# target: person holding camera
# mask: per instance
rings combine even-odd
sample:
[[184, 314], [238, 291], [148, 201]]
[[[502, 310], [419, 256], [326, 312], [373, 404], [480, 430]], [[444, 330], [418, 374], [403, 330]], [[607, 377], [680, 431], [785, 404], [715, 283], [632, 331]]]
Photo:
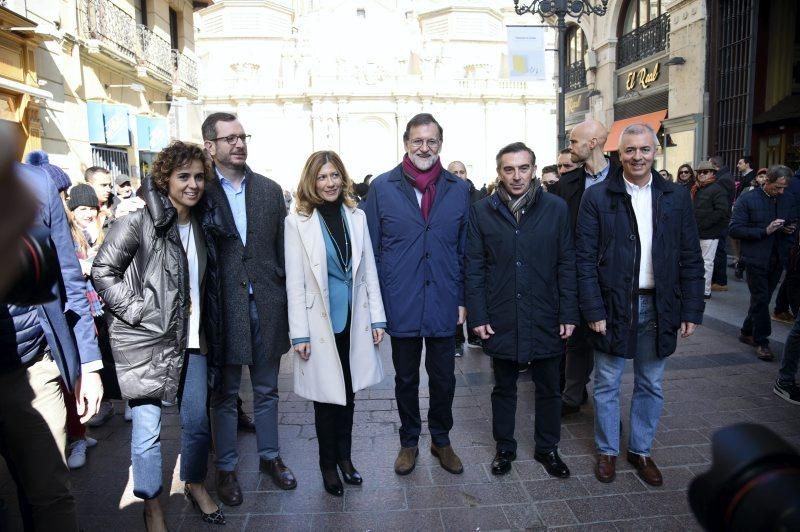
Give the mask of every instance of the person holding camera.
[[[0, 448], [16, 483], [22, 519], [26, 530], [78, 531], [75, 499], [70, 492], [66, 458], [66, 413], [61, 385], [62, 377], [67, 390], [74, 393], [81, 422], [85, 422], [97, 412], [104, 391], [98, 371], [103, 367], [85, 289], [86, 285], [75, 251], [62, 201], [54, 183], [43, 170], [30, 166], [17, 165], [15, 170], [20, 180], [37, 199], [40, 207], [34, 222], [36, 237], [26, 239], [25, 249], [30, 259], [27, 269], [35, 270], [34, 274], [53, 269], [52, 278], [35, 282], [18, 279], [18, 286], [29, 291], [26, 295], [13, 290], [5, 296], [0, 307], [0, 408]], [[22, 276], [29, 277], [24, 267]]]
[[753, 346], [759, 359], [765, 361], [773, 361], [774, 357], [769, 345], [771, 326], [769, 306], [773, 293], [787, 264], [792, 234], [797, 230], [797, 222], [800, 217], [800, 204], [794, 194], [783, 194], [793, 173], [787, 166], [775, 165], [768, 169], [766, 181], [760, 189], [740, 196], [734, 207], [730, 225], [730, 236], [741, 241], [741, 256], [744, 261], [751, 298], [747, 315], [742, 325], [739, 338], [740, 342]]
[[144, 519], [147, 530], [166, 530], [165, 517], [158, 500], [162, 487], [162, 467], [160, 438], [162, 401], [179, 402], [181, 425], [181, 479], [185, 482], [184, 495], [200, 513], [206, 523], [225, 524], [225, 517], [204, 487], [211, 438], [207, 410], [207, 354], [217, 348], [220, 332], [215, 325], [219, 322], [216, 260], [216, 248], [203, 231], [214, 209], [201, 200], [211, 171], [201, 147], [176, 141], [157, 155], [151, 175], [143, 183], [145, 208], [115, 221], [95, 258], [92, 270], [93, 282], [112, 316], [109, 328], [120, 388], [132, 411], [131, 451], [134, 495], [145, 500]]

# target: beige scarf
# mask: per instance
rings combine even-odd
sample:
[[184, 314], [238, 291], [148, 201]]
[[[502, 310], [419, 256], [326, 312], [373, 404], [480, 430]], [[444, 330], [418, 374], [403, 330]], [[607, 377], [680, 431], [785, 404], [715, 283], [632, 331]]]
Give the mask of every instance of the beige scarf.
[[536, 191], [540, 186], [532, 183], [524, 194], [516, 198], [514, 198], [509, 194], [501, 183], [496, 189], [496, 193], [499, 199], [506, 205], [508, 209], [515, 218], [518, 225], [523, 214], [533, 205]]

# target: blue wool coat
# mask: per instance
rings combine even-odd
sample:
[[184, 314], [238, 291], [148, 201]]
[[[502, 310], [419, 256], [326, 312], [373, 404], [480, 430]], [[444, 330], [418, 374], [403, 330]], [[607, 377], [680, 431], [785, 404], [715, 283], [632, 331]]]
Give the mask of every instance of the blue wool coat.
[[762, 189], [757, 188], [740, 196], [735, 205], [729, 228], [730, 236], [741, 240], [741, 258], [750, 266], [768, 268], [773, 249], [777, 253], [779, 268], [785, 267], [788, 261], [789, 249], [795, 235], [786, 234], [780, 229], [770, 235], [766, 234], [766, 228], [774, 219], [784, 219], [786, 224], [797, 223], [800, 219], [800, 205], [794, 193], [787, 191], [781, 195], [773, 198], [769, 196]]
[[[606, 335], [590, 332], [590, 340], [596, 349], [615, 356], [633, 358], [637, 351], [638, 299], [636, 293], [639, 285], [640, 245], [636, 221], [620, 168], [601, 183], [591, 187], [584, 192], [576, 230], [576, 256], [580, 308], [586, 322], [606, 320]], [[657, 315], [657, 355], [663, 358], [675, 352], [681, 322], [701, 323], [704, 310], [704, 269], [691, 199], [685, 188], [666, 181], [656, 172], [652, 170], [653, 233], [652, 256], [655, 284], [655, 304]]]
[[398, 165], [392, 170], [379, 176], [372, 181], [367, 199], [366, 212], [387, 319], [387, 332], [394, 337], [442, 337], [453, 336], [458, 320], [458, 306], [464, 306], [464, 251], [470, 202], [469, 185], [444, 169], [436, 184], [436, 194], [428, 222], [424, 220], [413, 187], [403, 175], [402, 166]]

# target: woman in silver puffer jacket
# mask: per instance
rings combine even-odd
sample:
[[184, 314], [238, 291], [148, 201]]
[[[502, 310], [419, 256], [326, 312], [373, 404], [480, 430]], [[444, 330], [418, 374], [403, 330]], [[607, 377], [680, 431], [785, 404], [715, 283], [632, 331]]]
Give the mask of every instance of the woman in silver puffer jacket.
[[185, 496], [199, 510], [204, 521], [224, 525], [225, 518], [204, 487], [210, 443], [209, 424], [206, 409], [207, 389], [206, 336], [215, 320], [209, 318], [207, 310], [215, 308], [215, 258], [213, 239], [204, 234], [204, 220], [210, 211], [202, 196], [211, 170], [200, 146], [175, 142], [160, 152], [153, 164], [152, 175], [144, 180], [141, 195], [146, 207], [115, 221], [95, 259], [92, 270], [93, 283], [111, 315], [109, 334], [122, 396], [129, 400], [132, 412], [132, 438], [131, 447], [134, 493], [145, 501], [144, 519], [147, 530], [165, 530], [165, 520], [158, 499], [162, 486], [160, 434], [162, 401], [179, 401], [182, 432], [181, 471]]

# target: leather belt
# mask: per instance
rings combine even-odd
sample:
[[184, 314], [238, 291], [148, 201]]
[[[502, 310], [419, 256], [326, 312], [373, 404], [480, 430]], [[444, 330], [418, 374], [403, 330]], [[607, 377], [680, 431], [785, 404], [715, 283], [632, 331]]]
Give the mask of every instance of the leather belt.
[[655, 289], [653, 288], [639, 288], [636, 293], [640, 296], [654, 296], [655, 294]]

